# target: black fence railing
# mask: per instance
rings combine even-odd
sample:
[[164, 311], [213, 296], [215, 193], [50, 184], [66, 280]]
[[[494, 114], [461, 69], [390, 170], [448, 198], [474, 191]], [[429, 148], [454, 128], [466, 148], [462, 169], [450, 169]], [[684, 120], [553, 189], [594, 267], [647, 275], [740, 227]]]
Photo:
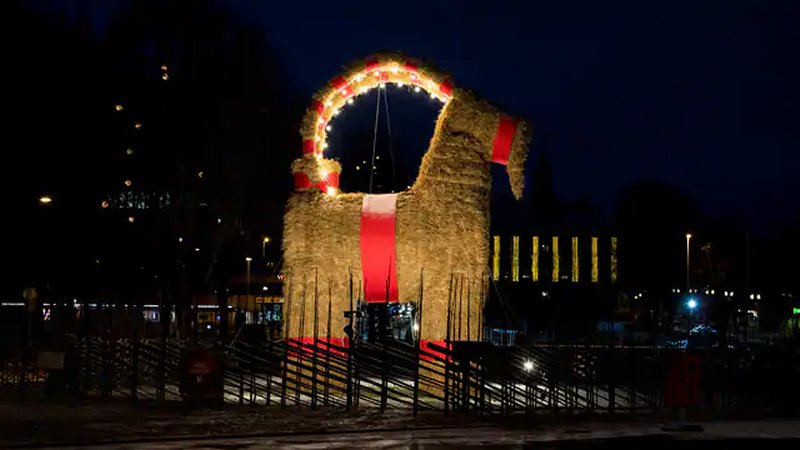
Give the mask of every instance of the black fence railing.
[[[664, 409], [668, 350], [647, 347], [625, 348], [582, 346], [531, 346], [499, 347], [486, 343], [454, 342], [450, 348], [431, 344], [431, 352], [413, 345], [391, 342], [380, 344], [356, 342], [351, 347], [333, 344], [324, 339], [310, 340], [266, 341], [259, 344], [240, 342], [225, 347], [215, 342], [194, 342], [166, 339], [109, 339], [68, 335], [63, 370], [43, 370], [33, 360], [26, 364], [9, 360], [0, 367], [0, 396], [33, 398], [64, 395], [88, 398], [127, 398], [131, 400], [176, 401], [187, 400], [185, 357], [189, 351], [199, 348], [219, 356], [222, 376], [218, 380], [219, 401], [238, 404], [354, 409], [358, 408], [426, 410], [479, 415], [499, 415], [541, 412], [578, 411], [601, 413], [631, 413]], [[723, 411], [760, 411], [766, 414], [794, 414], [800, 399], [794, 384], [800, 377], [800, 355], [793, 349], [776, 347], [758, 352], [710, 350], [699, 353], [702, 363], [700, 408]]]

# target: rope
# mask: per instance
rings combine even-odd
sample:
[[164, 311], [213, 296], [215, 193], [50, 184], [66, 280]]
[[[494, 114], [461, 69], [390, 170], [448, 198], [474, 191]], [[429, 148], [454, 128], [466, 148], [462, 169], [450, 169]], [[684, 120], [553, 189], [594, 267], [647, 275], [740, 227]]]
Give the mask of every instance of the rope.
[[373, 177], [374, 173], [376, 152], [377, 134], [379, 118], [380, 106], [381, 93], [381, 89], [377, 89], [378, 93], [376, 107], [374, 130], [372, 152], [372, 157], [370, 169], [369, 194], [371, 194], [373, 189]]
[[397, 191], [396, 178], [396, 173], [394, 155], [393, 150], [391, 128], [389, 111], [388, 100], [388, 88], [383, 97], [384, 99], [385, 110], [387, 125], [388, 138], [390, 155], [392, 170], [392, 192]]

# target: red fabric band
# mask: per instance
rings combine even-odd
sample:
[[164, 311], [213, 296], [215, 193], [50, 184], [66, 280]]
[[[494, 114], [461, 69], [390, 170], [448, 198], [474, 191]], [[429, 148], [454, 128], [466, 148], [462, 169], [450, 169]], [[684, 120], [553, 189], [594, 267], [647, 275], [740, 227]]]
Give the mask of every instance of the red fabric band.
[[453, 87], [448, 81], [444, 81], [439, 85], [439, 89], [440, 93], [444, 95], [449, 97], [452, 93]]
[[[349, 337], [331, 337], [328, 344], [328, 337], [318, 337], [316, 340], [316, 348], [320, 351], [326, 351], [330, 350], [331, 353], [340, 356], [344, 356], [347, 354], [341, 350], [349, 348]], [[313, 336], [305, 336], [307, 337], [291, 338], [291, 340], [298, 344], [300, 348], [297, 355], [293, 355], [300, 357], [313, 355], [315, 340]]]
[[403, 67], [405, 70], [409, 72], [416, 73], [418, 72], [418, 66], [410, 62], [406, 62]]
[[323, 103], [317, 100], [313, 100], [312, 106], [319, 115], [323, 115], [324, 107]]
[[307, 154], [316, 152], [315, 151], [315, 143], [314, 139], [307, 139], [303, 141], [303, 155]]
[[379, 68], [381, 66], [380, 65], [379, 61], [375, 59], [370, 59], [372, 60], [367, 61], [366, 66], [365, 68], [367, 72], [371, 72]]
[[395, 223], [397, 194], [380, 194], [378, 195], [365, 195], [362, 204], [362, 211], [360, 227], [360, 239], [362, 274], [364, 282], [366, 302], [393, 302], [398, 300], [398, 291], [395, 242], [396, 234]]
[[440, 340], [432, 341], [424, 339], [420, 341], [420, 359], [427, 361], [441, 361], [449, 359], [452, 360], [449, 356], [441, 352], [440, 348], [432, 348], [430, 344], [452, 351], [452, 343], [447, 345], [444, 340]]
[[502, 115], [499, 120], [498, 127], [495, 135], [492, 153], [492, 162], [493, 162], [507, 166], [513, 138], [516, 132], [517, 125], [515, 120], [509, 116]]
[[351, 86], [349, 86], [346, 80], [342, 77], [337, 77], [333, 79], [332, 78], [331, 83], [335, 88], [342, 96], [346, 98], [353, 95], [354, 91], [353, 91]]
[[319, 183], [319, 188], [323, 193], [326, 192], [328, 187], [339, 188], [339, 173], [335, 172], [331, 172], [324, 177]]
[[310, 188], [311, 184], [308, 175], [302, 172], [293, 172], [294, 183], [295, 189], [306, 189]]

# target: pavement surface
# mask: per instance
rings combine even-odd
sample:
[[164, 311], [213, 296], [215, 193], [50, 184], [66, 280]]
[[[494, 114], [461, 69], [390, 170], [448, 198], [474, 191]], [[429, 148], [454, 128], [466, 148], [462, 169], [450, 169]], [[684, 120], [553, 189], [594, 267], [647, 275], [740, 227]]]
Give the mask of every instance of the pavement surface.
[[743, 442], [765, 448], [800, 448], [800, 420], [702, 421], [703, 432], [667, 432], [658, 421], [636, 417], [637, 422], [623, 416], [615, 420], [588, 418], [557, 422], [550, 416], [534, 417], [527, 421], [485, 420], [444, 415], [440, 412], [421, 414], [415, 418], [408, 410], [392, 410], [382, 413], [370, 409], [350, 413], [340, 410], [311, 410], [307, 408], [247, 407], [228, 407], [224, 409], [187, 411], [174, 406], [140, 404], [135, 408], [126, 403], [79, 405], [60, 405], [29, 403], [0, 404], [0, 448], [191, 449], [272, 449], [373, 448], [377, 449], [510, 448], [564, 448], [595, 447], [643, 449], [649, 450], [684, 447], [722, 449]]

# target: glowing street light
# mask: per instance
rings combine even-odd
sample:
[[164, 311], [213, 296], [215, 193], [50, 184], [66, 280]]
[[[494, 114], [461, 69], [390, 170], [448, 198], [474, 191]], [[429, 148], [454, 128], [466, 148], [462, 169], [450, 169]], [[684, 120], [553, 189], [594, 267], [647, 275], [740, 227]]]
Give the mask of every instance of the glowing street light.
[[268, 236], [264, 236], [262, 242], [262, 258], [266, 258], [265, 253], [266, 246], [270, 241], [270, 237]]
[[534, 365], [533, 361], [529, 360], [525, 360], [523, 364], [523, 368], [525, 371], [526, 372], [530, 372], [533, 370], [534, 366]]
[[690, 287], [690, 241], [692, 237], [692, 233], [686, 233], [685, 238], [686, 236], [686, 286], [688, 291]]
[[44, 195], [39, 198], [39, 203], [43, 205], [47, 205], [51, 204], [53, 200], [51, 196], [47, 195]]
[[687, 306], [690, 310], [694, 310], [697, 308], [698, 304], [698, 303], [694, 298], [690, 298], [687, 302], [686, 304]]
[[247, 257], [245, 258], [246, 262], [246, 294], [249, 299], [250, 291], [251, 266], [252, 258], [252, 257]]

